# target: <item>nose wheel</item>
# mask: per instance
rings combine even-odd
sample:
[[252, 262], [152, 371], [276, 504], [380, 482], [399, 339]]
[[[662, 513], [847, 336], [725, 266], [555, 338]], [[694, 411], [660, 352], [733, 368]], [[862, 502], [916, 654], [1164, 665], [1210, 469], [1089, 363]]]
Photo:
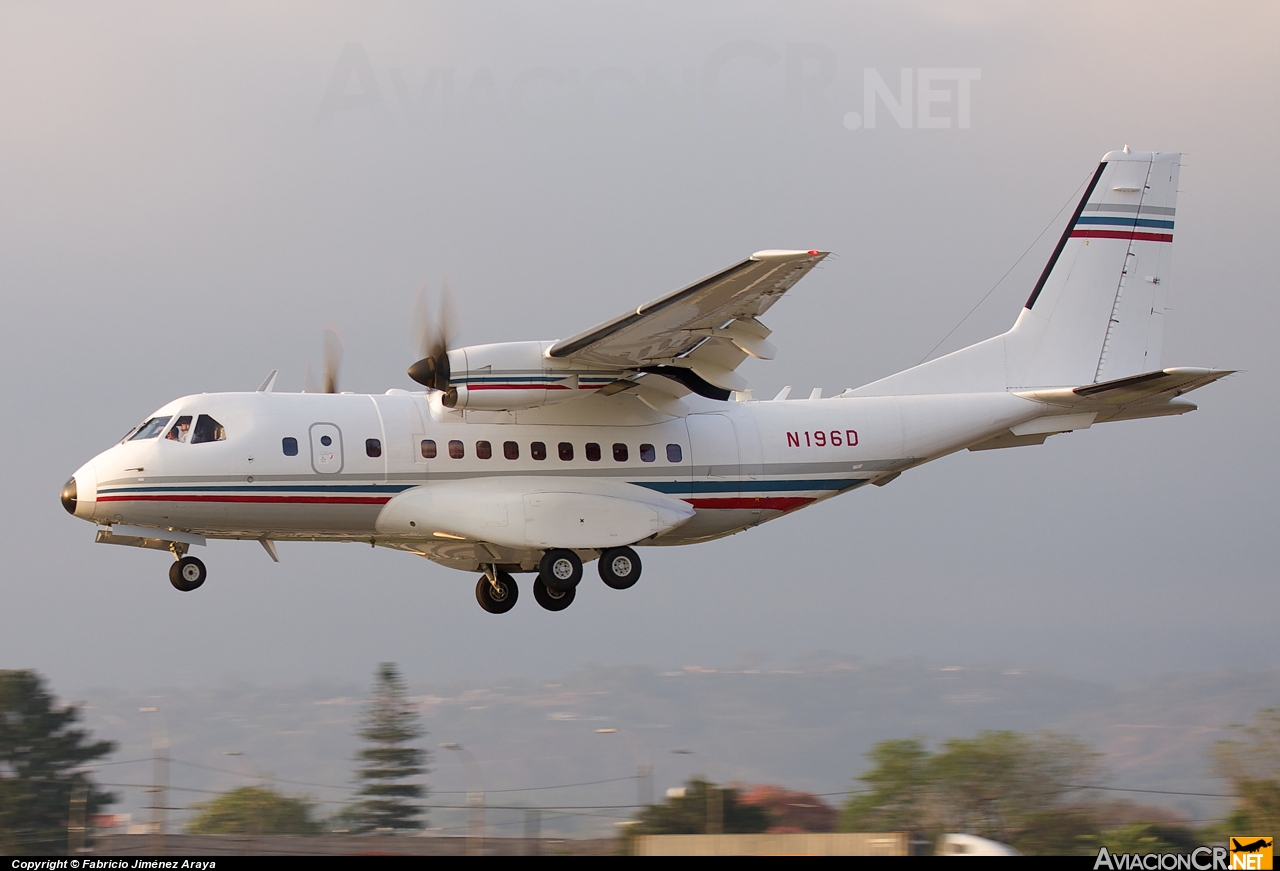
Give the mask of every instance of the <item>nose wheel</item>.
[[479, 580], [476, 587], [476, 598], [482, 609], [489, 613], [500, 614], [510, 611], [514, 606], [518, 597], [518, 587], [510, 574], [498, 571], [493, 573], [492, 578], [490, 574], [482, 575]]
[[195, 557], [189, 556], [184, 556], [172, 564], [169, 572], [169, 576], [172, 586], [179, 591], [186, 592], [193, 591], [201, 586], [207, 578], [207, 570], [202, 561]]

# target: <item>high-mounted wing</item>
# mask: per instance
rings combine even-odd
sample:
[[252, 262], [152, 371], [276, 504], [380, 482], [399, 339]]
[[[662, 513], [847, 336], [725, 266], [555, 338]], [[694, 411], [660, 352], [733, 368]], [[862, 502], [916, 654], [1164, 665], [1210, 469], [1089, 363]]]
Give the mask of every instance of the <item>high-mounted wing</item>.
[[770, 360], [775, 350], [767, 340], [770, 331], [756, 319], [827, 255], [828, 251], [761, 251], [720, 272], [577, 335], [556, 342], [547, 353], [554, 358], [571, 358], [589, 363], [639, 371], [674, 370], [661, 372], [671, 378], [691, 369], [696, 378], [674, 380], [705, 381], [723, 390], [741, 389], [746, 383], [733, 371], [748, 354]]

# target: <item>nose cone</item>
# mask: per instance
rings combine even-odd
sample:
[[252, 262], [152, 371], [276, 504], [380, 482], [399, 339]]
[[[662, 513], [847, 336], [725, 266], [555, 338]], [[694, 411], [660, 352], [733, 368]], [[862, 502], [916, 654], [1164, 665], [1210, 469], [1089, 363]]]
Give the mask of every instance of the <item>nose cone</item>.
[[74, 516], [76, 512], [77, 504], [77, 484], [74, 476], [64, 484], [61, 493], [61, 502], [66, 511]]
[[82, 519], [92, 520], [96, 509], [97, 477], [94, 465], [91, 461], [78, 469], [62, 488], [60, 496], [63, 507], [71, 514]]

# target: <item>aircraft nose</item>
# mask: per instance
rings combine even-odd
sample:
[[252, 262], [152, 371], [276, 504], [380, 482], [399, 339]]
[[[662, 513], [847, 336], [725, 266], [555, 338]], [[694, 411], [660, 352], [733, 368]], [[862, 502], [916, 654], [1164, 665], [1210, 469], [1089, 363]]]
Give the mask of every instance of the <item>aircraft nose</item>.
[[68, 513], [74, 515], [77, 507], [77, 484], [76, 479], [73, 475], [64, 485], [61, 491], [61, 501], [63, 506]]

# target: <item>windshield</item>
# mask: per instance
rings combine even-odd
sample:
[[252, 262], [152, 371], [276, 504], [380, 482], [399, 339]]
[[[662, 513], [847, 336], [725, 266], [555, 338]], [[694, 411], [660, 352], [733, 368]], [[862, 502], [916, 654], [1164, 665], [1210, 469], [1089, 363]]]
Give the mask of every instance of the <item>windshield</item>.
[[155, 438], [161, 434], [170, 418], [169, 416], [162, 416], [149, 419], [138, 427], [136, 433], [131, 436], [127, 437], [127, 440], [139, 440]]

